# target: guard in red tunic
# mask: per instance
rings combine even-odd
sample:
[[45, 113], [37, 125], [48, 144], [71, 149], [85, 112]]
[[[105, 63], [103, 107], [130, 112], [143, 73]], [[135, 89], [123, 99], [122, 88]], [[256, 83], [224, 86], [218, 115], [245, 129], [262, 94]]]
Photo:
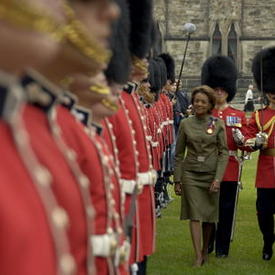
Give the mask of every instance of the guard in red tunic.
[[[155, 173], [152, 166], [152, 162], [149, 145], [146, 137], [147, 133], [144, 114], [141, 108], [138, 97], [134, 92], [136, 88], [135, 86], [134, 89], [128, 87], [125, 91], [122, 92], [122, 98], [129, 113], [129, 116], [133, 124], [133, 128], [135, 131], [135, 139], [138, 153], [139, 168], [138, 179], [138, 183], [143, 185], [143, 191], [138, 197], [138, 207], [139, 211], [142, 251], [144, 258], [143, 263], [139, 265], [139, 274], [146, 274], [146, 256], [153, 254], [155, 247], [155, 217], [154, 194], [153, 185], [155, 182]], [[143, 79], [147, 78], [147, 71], [148, 63], [144, 59], [149, 52], [152, 21], [152, 7], [153, 5], [151, 0], [129, 0], [130, 16], [131, 21], [130, 42], [130, 50], [132, 55], [133, 67], [130, 80], [133, 82], [140, 83]]]
[[[32, 77], [35, 83], [30, 82], [28, 78], [24, 83], [34, 105], [29, 114], [34, 113], [34, 108], [38, 107], [35, 101], [37, 93], [42, 95], [40, 105], [36, 112], [46, 111], [47, 116], [40, 115], [42, 125], [36, 125], [39, 130], [44, 127], [51, 131], [51, 137], [46, 137], [54, 139], [55, 144], [65, 157], [72, 174], [78, 181], [78, 191], [70, 191], [72, 199], [81, 194], [85, 206], [83, 213], [87, 221], [85, 229], [75, 218], [73, 224], [70, 228], [72, 233], [80, 225], [80, 230], [72, 234], [73, 250], [77, 255], [80, 274], [95, 273], [89, 268], [90, 262], [90, 255], [96, 257], [96, 269], [102, 274], [115, 273], [120, 261], [119, 233], [116, 229], [114, 222], [117, 218], [112, 210], [114, 206], [114, 200], [112, 199], [109, 182], [105, 175], [101, 161], [106, 165], [106, 160], [99, 155], [100, 150], [96, 141], [93, 143], [80, 123], [79, 124], [66, 108], [56, 105], [61, 90], [35, 73]], [[68, 72], [77, 72], [84, 73], [96, 72], [106, 65], [106, 49], [100, 44], [105, 37], [107, 41], [108, 30], [104, 36], [93, 33], [93, 37], [100, 41], [91, 40], [83, 49], [80, 42], [69, 36], [73, 33], [77, 33], [80, 40], [84, 37], [90, 37], [90, 32], [85, 33], [86, 28], [76, 28], [75, 21], [77, 16], [83, 20], [79, 13], [76, 16], [72, 10], [68, 14], [71, 20], [71, 32], [67, 33], [70, 44], [64, 44], [64, 48], [49, 65], [40, 70], [52, 81], [59, 83]], [[93, 1], [94, 5], [107, 6], [103, 11], [99, 9], [101, 15], [104, 14], [104, 20], [97, 22], [95, 17], [89, 18], [89, 22], [99, 23], [97, 31], [102, 28], [106, 30], [118, 13], [112, 13], [113, 3], [98, 1]], [[82, 75], [78, 84], [88, 85], [82, 93], [95, 101], [103, 99], [105, 90], [100, 85], [88, 86], [94, 84], [87, 81], [88, 76]], [[91, 198], [96, 211], [94, 232], [90, 218], [93, 212], [86, 202]], [[80, 206], [70, 203], [70, 210], [76, 212]], [[50, 164], [52, 170], [57, 169], [58, 165], [52, 160]], [[51, 102], [50, 106], [43, 105], [48, 97]], [[60, 67], [53, 64], [65, 66], [68, 71], [60, 70]], [[77, 211], [78, 220], [82, 217]], [[72, 54], [65, 54], [68, 49]], [[77, 26], [82, 24], [77, 20]], [[58, 173], [60, 179], [63, 173]], [[85, 237], [81, 234], [85, 230]], [[80, 247], [80, 240], [84, 246]], [[88, 15], [82, 13], [84, 18]], [[54, 145], [50, 144], [52, 151]], [[67, 182], [65, 177], [63, 185]], [[85, 8], [77, 11], [85, 11]], [[48, 162], [50, 158], [43, 160]], [[76, 85], [79, 89], [81, 85]], [[48, 147], [44, 147], [45, 152]], [[88, 268], [85, 272], [86, 264]], [[87, 48], [91, 50], [86, 52]]]
[[[105, 119], [103, 123], [104, 126], [103, 135], [113, 155], [120, 172], [120, 177], [121, 189], [125, 202], [123, 206], [125, 211], [125, 222], [124, 226], [126, 234], [131, 242], [131, 250], [129, 262], [129, 266], [139, 261], [142, 254], [140, 250], [141, 246], [140, 239], [140, 231], [137, 207], [138, 185], [137, 187], [138, 160], [136, 147], [134, 139], [135, 132], [132, 127], [130, 119], [123, 100], [119, 97], [119, 102], [115, 102], [119, 107], [118, 111], [110, 117]], [[108, 67], [105, 73], [108, 81], [110, 83], [112, 94], [119, 96], [122, 90], [123, 85], [128, 82], [131, 62], [129, 48], [129, 13], [126, 1], [117, 1], [121, 9], [121, 17], [115, 26], [114, 34], [111, 40], [112, 44], [112, 49], [114, 54]], [[94, 107], [94, 113], [96, 111]]]
[[259, 90], [263, 91], [269, 100], [268, 106], [255, 112], [248, 126], [248, 130], [245, 139], [245, 145], [249, 145], [254, 149], [260, 149], [260, 152], [258, 161], [256, 181], [257, 195], [256, 207], [257, 211], [258, 223], [263, 236], [263, 242], [264, 242], [262, 254], [263, 260], [270, 260], [272, 256], [273, 252], [272, 246], [274, 242], [274, 225], [275, 203], [275, 81], [274, 77], [275, 63], [275, 46], [261, 50], [254, 58], [252, 68], [253, 75], [256, 83]]
[[233, 135], [233, 131], [236, 129], [242, 129], [245, 127], [246, 123], [245, 113], [232, 107], [228, 104], [234, 97], [236, 93], [237, 70], [234, 64], [230, 58], [223, 56], [214, 56], [206, 60], [202, 68], [201, 80], [203, 85], [207, 85], [214, 89], [216, 96], [216, 105], [213, 111], [212, 115], [223, 120], [226, 127], [227, 143], [229, 151], [229, 161], [222, 181], [220, 185], [219, 221], [217, 225], [215, 242], [216, 241], [215, 249], [216, 253], [216, 257], [227, 257], [229, 253], [231, 233], [235, 204], [238, 181], [239, 165], [237, 158], [237, 154], [238, 146], [234, 140]]
[[[0, 234], [1, 242], [0, 259], [1, 274], [20, 274], [24, 275], [45, 274], [51, 275], [60, 274], [87, 274], [87, 259], [86, 250], [87, 244], [85, 208], [78, 190], [77, 181], [65, 159], [57, 147], [50, 134], [48, 125], [44, 125], [45, 115], [40, 112], [25, 105], [25, 95], [20, 84], [12, 76], [1, 73], [1, 118], [0, 122], [1, 148], [2, 161], [0, 166], [1, 212], [1, 229]], [[4, 41], [1, 45], [1, 64], [2, 70], [12, 72], [16, 75], [22, 74], [24, 68], [31, 66], [41, 66], [53, 57], [59, 49], [58, 40], [53, 40], [48, 36], [53, 34], [60, 26], [55, 17], [48, 17], [44, 15], [45, 10], [40, 10], [41, 6], [48, 8], [47, 14], [61, 15], [55, 10], [50, 8], [49, 1], [31, 1], [20, 3], [16, 1], [2, 1], [0, 5], [1, 11], [1, 36]], [[18, 27], [18, 17], [23, 19]], [[47, 105], [49, 101], [45, 97], [43, 102]], [[41, 49], [42, 55], [37, 52], [37, 48]], [[53, 30], [48, 26], [57, 26]], [[39, 22], [44, 21], [43, 27]], [[74, 210], [72, 204], [76, 204]], [[25, 31], [20, 31], [22, 27]]]
[[[64, 274], [75, 274], [75, 262], [71, 252], [70, 243], [67, 234], [68, 217], [66, 213], [59, 203], [56, 196], [51, 187], [52, 175], [48, 172], [47, 167], [43, 166], [38, 160], [29, 141], [29, 135], [22, 119], [22, 112], [24, 108], [23, 92], [18, 83], [15, 82], [11, 76], [1, 73], [0, 80], [0, 94], [1, 98], [0, 119], [1, 149], [2, 161], [0, 167], [1, 212], [1, 231], [0, 235], [1, 247], [0, 252], [1, 272], [4, 274], [19, 274], [26, 275], [43, 274], [47, 275]], [[24, 244], [24, 253], [22, 253], [22, 244]], [[15, 265], [14, 261], [15, 257], [17, 260]]]

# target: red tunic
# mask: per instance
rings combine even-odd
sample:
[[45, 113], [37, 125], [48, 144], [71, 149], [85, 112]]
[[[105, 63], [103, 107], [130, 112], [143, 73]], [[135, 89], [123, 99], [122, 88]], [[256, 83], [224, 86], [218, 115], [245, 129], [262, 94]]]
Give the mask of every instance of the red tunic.
[[[90, 190], [91, 197], [95, 210], [95, 235], [101, 235], [106, 234], [111, 228], [115, 233], [117, 229], [112, 216], [112, 202], [113, 198], [110, 198], [108, 190], [110, 189], [110, 181], [105, 181], [105, 173], [101, 161], [105, 161], [104, 154], [102, 156], [96, 146], [101, 145], [94, 139], [92, 140], [82, 124], [75, 119], [66, 108], [60, 106], [58, 109], [58, 114], [57, 118], [62, 131], [63, 137], [68, 146], [76, 152], [77, 156], [77, 161], [83, 172], [89, 179], [91, 183]], [[101, 274], [105, 275], [115, 272], [115, 268], [110, 257], [96, 257], [95, 263], [97, 271]], [[127, 273], [127, 272], [124, 268], [122, 274]]]
[[57, 270], [56, 253], [52, 237], [49, 223], [42, 203], [35, 187], [14, 145], [10, 131], [7, 125], [1, 119], [0, 124], [1, 147], [0, 148], [1, 159], [0, 170], [0, 221], [0, 241], [1, 245], [0, 254], [0, 266], [1, 274], [5, 274], [14, 275], [18, 274], [23, 275], [57, 275]]
[[[265, 149], [275, 149], [275, 111], [268, 107], [264, 108], [266, 109], [259, 110], [258, 116], [254, 113], [247, 128], [247, 134], [246, 138], [254, 138], [261, 130], [262, 125], [263, 125], [265, 133], [269, 134], [268, 143]], [[258, 161], [256, 181], [256, 188], [275, 188], [275, 156], [264, 155], [264, 153], [261, 149]], [[259, 122], [257, 124], [257, 117], [259, 118]]]
[[[120, 175], [122, 180], [137, 181], [138, 166], [138, 162], [136, 148], [134, 144], [134, 133], [124, 106], [122, 101], [121, 107], [116, 114], [106, 120], [112, 125], [112, 129], [109, 129], [110, 125], [109, 127], [105, 122], [104, 125], [105, 125], [103, 133], [104, 137], [112, 151], [117, 161], [120, 171]], [[137, 218], [138, 214], [136, 210], [136, 214], [133, 218], [134, 220], [131, 244], [130, 264], [140, 261], [140, 258], [142, 254], [141, 250], [139, 221]], [[125, 216], [129, 214], [130, 206], [132, 198], [132, 195], [126, 193], [125, 198]], [[112, 135], [116, 136], [115, 137], [115, 145], [112, 139]]]
[[161, 169], [160, 164], [160, 160], [159, 143], [157, 139], [157, 134], [155, 116], [155, 106], [153, 105], [149, 108], [145, 109], [146, 116], [147, 134], [147, 139], [149, 142], [151, 151], [153, 166], [153, 168], [157, 171]]
[[223, 181], [238, 181], [239, 165], [239, 164], [236, 158], [233, 154], [237, 154], [238, 147], [235, 142], [233, 138], [232, 129], [237, 128], [241, 130], [246, 128], [246, 122], [245, 113], [230, 106], [228, 106], [223, 110], [219, 110], [215, 109], [212, 111], [212, 115], [221, 119], [225, 122], [226, 129], [226, 133], [228, 149], [230, 154], [229, 159], [225, 173], [223, 179]]
[[[135, 131], [135, 138], [137, 149], [139, 153], [138, 157], [139, 163], [139, 173], [145, 173], [149, 172], [152, 168], [150, 151], [150, 147], [146, 138], [146, 133], [147, 131], [145, 123], [145, 118], [141, 113], [141, 109], [140, 104], [136, 96], [123, 91], [121, 95], [129, 112], [129, 116], [133, 124], [133, 127]], [[155, 246], [155, 213], [154, 196], [154, 192], [153, 187], [149, 185], [145, 185], [142, 193], [138, 196], [139, 211], [141, 234], [141, 238], [143, 255], [150, 255], [154, 252]]]
[[69, 226], [68, 231], [72, 252], [76, 260], [78, 269], [78, 274], [87, 274], [87, 247], [86, 216], [78, 184], [72, 172], [59, 148], [57, 146], [50, 131], [47, 118], [44, 112], [37, 107], [29, 105], [24, 109], [23, 117], [25, 125], [30, 137], [30, 143], [40, 163], [48, 169], [52, 176], [52, 188], [60, 205], [66, 210], [69, 217]]

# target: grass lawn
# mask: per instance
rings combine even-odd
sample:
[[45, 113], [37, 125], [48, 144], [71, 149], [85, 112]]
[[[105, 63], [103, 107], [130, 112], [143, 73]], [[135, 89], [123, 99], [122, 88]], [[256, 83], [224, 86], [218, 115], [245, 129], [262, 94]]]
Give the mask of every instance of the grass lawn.
[[254, 187], [254, 182], [256, 169], [257, 155], [254, 153], [251, 160], [245, 162], [242, 180], [244, 188], [240, 193], [236, 227], [234, 240], [231, 244], [230, 253], [228, 259], [217, 259], [212, 252], [209, 258], [209, 262], [199, 268], [193, 268], [192, 265], [194, 258], [193, 249], [189, 229], [189, 225], [188, 221], [179, 221], [180, 198], [176, 197], [170, 189], [171, 193], [175, 199], [166, 209], [162, 211], [162, 217], [157, 220], [157, 242], [156, 253], [148, 259], [148, 275], [158, 275], [205, 274], [217, 274], [252, 275], [256, 274], [267, 275], [275, 274], [275, 254], [270, 262], [266, 262], [261, 259], [262, 243], [262, 238], [257, 223], [255, 206], [256, 194], [256, 190]]

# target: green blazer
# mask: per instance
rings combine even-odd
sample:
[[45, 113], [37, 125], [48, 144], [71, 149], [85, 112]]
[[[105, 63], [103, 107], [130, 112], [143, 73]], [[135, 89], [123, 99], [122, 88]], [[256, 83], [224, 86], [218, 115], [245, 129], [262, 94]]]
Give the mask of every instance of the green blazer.
[[208, 115], [203, 118], [193, 116], [186, 119], [183, 119], [180, 125], [179, 132], [177, 139], [175, 157], [174, 182], [180, 182], [183, 170], [195, 172], [208, 172], [215, 175], [215, 179], [221, 181], [227, 165], [228, 157], [228, 152], [225, 129], [224, 122], [221, 120]]

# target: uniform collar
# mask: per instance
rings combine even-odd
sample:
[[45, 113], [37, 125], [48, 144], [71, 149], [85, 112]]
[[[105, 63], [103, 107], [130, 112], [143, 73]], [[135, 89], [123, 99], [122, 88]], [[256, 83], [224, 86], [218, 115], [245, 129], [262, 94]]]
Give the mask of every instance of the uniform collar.
[[77, 120], [81, 122], [84, 126], [89, 127], [89, 126], [91, 122], [91, 117], [92, 115], [90, 110], [84, 107], [80, 106], [76, 106], [71, 110], [73, 115], [75, 116]]
[[29, 70], [25, 76], [21, 79], [21, 83], [27, 95], [28, 102], [41, 109], [45, 112], [49, 112], [58, 101], [61, 91], [58, 87], [53, 84], [44, 77], [37, 72], [32, 70]]
[[68, 91], [64, 91], [61, 96], [60, 99], [60, 103], [66, 108], [71, 111], [76, 107], [77, 101], [78, 101], [76, 96]]
[[23, 91], [20, 86], [20, 84], [17, 78], [12, 75], [8, 74], [4, 72], [0, 71], [0, 117], [6, 120], [8, 120], [18, 109], [25, 100]]
[[98, 136], [99, 135], [100, 136], [101, 135], [103, 131], [103, 127], [100, 125], [93, 122], [92, 121], [91, 125], [95, 130]]
[[123, 87], [123, 91], [127, 92], [128, 94], [132, 94], [137, 88], [138, 85], [134, 82], [129, 82]]

